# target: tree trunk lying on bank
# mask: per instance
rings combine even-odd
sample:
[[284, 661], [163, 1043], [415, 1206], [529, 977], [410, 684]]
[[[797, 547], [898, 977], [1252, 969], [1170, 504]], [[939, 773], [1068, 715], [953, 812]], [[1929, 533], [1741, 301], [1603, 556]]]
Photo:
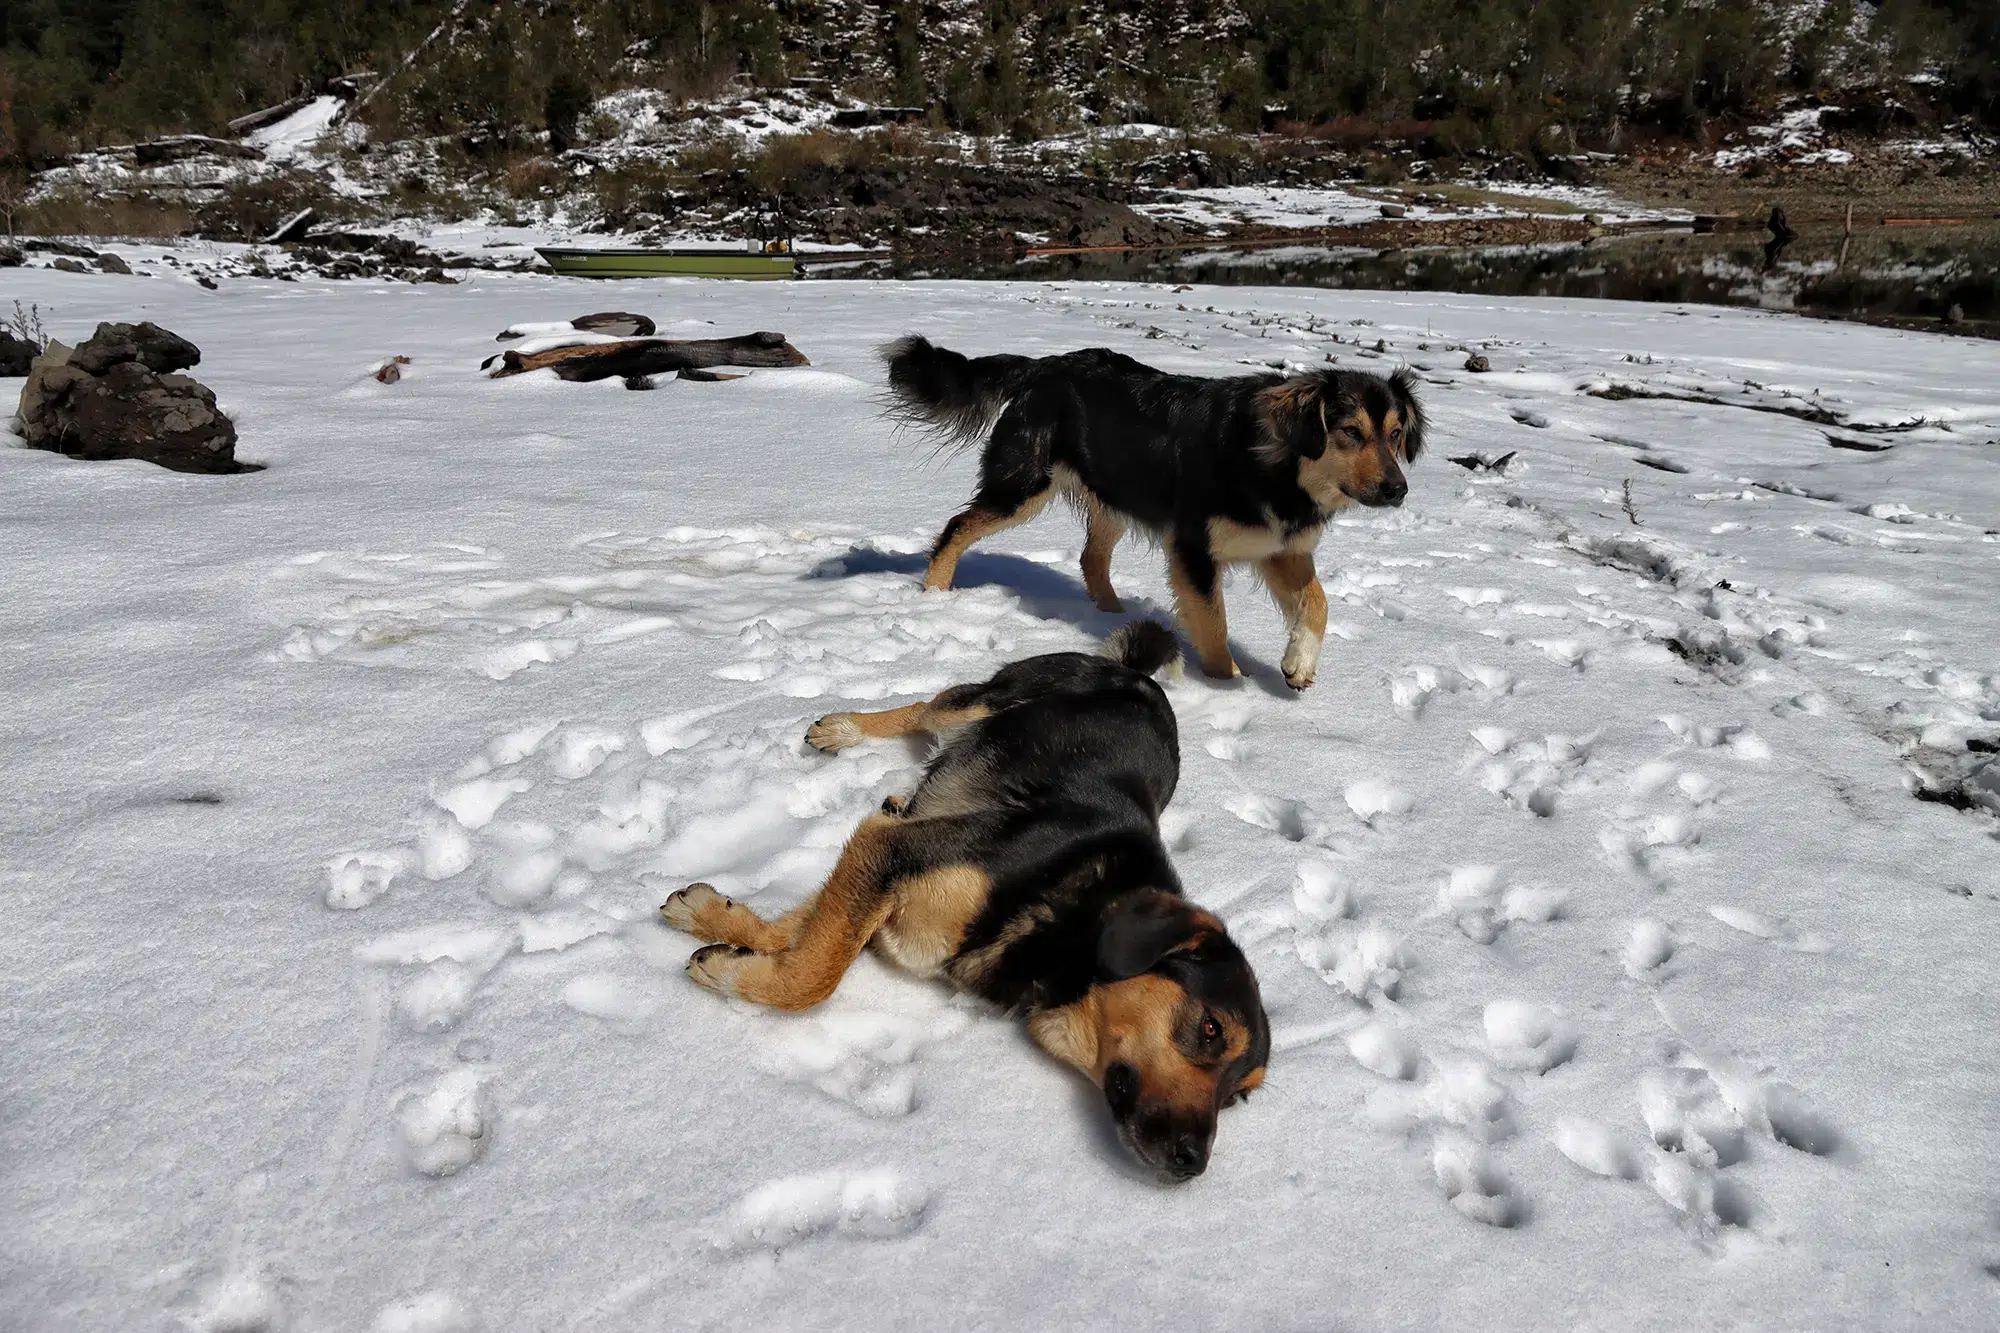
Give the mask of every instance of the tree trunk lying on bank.
[[566, 381], [589, 382], [610, 378], [633, 378], [712, 366], [783, 367], [810, 365], [808, 358], [791, 346], [782, 332], [761, 332], [729, 338], [700, 340], [638, 339], [568, 346], [525, 354], [510, 350], [487, 362], [495, 379], [547, 368]]

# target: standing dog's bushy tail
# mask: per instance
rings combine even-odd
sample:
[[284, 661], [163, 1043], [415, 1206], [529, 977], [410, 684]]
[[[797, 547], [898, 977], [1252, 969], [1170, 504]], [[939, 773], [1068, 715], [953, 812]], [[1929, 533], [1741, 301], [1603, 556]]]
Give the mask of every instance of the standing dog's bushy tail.
[[936, 346], [921, 336], [911, 333], [879, 349], [888, 369], [889, 412], [906, 426], [934, 430], [945, 447], [963, 447], [980, 441], [1007, 400], [1020, 388], [1034, 362], [1031, 358], [1009, 355], [973, 358]]
[[1163, 667], [1179, 662], [1181, 654], [1180, 644], [1174, 630], [1154, 620], [1135, 620], [1121, 627], [1105, 640], [1101, 650], [1102, 655], [1120, 663], [1128, 668], [1149, 676], [1154, 675]]

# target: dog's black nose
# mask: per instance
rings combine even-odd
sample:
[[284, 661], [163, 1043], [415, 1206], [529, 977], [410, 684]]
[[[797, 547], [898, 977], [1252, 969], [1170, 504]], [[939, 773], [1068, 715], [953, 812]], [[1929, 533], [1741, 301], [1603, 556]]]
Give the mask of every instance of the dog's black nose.
[[1407, 493], [1407, 482], [1401, 478], [1389, 478], [1382, 482], [1377, 491], [1379, 504], [1388, 507], [1400, 506]]
[[1175, 1174], [1182, 1178], [1189, 1178], [1201, 1174], [1205, 1169], [1208, 1153], [1208, 1146], [1205, 1136], [1190, 1132], [1182, 1134], [1175, 1140], [1170, 1153], [1170, 1165]]

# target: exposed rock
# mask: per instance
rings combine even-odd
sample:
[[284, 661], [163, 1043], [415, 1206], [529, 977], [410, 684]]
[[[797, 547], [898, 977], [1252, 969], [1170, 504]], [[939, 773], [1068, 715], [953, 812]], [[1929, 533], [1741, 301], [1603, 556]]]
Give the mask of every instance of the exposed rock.
[[1380, 206], [1381, 215], [1385, 218], [1401, 218], [1407, 215], [1407, 206], [1395, 203], [1385, 203]]
[[18, 377], [27, 375], [33, 361], [40, 352], [35, 342], [0, 331], [0, 377]]
[[28, 422], [42, 418], [48, 411], [48, 404], [68, 387], [67, 364], [75, 349], [52, 339], [39, 356], [31, 360], [27, 382], [23, 387], [17, 410], [17, 424], [25, 435]]
[[96, 261], [98, 269], [103, 272], [118, 275], [131, 276], [133, 271], [123, 259], [115, 254], [106, 252], [99, 255]]
[[806, 166], [771, 190], [743, 170], [703, 172], [693, 193], [665, 190], [636, 193], [628, 206], [606, 213], [606, 226], [630, 230], [643, 215], [647, 225], [671, 233], [691, 208], [772, 218], [776, 229], [819, 234], [829, 241], [883, 246], [907, 254], [1017, 250], [1027, 238], [1054, 247], [1119, 248], [1173, 243], [1183, 238], [1175, 224], [1141, 214], [1130, 206], [1138, 191], [1110, 180], [965, 164], [927, 163], [920, 169], [899, 165]]
[[78, 243], [60, 240], [30, 239], [22, 239], [19, 246], [25, 251], [56, 254], [81, 259], [96, 260], [99, 256], [99, 252]]
[[1469, 372], [1478, 373], [1484, 373], [1490, 370], [1490, 361], [1485, 355], [1473, 354], [1469, 355], [1463, 367]]
[[208, 388], [175, 371], [198, 363], [201, 354], [192, 344], [153, 324], [106, 324], [89, 340], [74, 349], [55, 342], [33, 362], [19, 405], [20, 428], [27, 444], [81, 459], [137, 458], [186, 473], [230, 473], [254, 469], [234, 461], [235, 428]]
[[577, 317], [571, 321], [572, 327], [579, 331], [598, 333], [624, 338], [653, 336], [656, 331], [655, 322], [647, 316], [623, 312], [599, 312]]
[[297, 264], [325, 278], [385, 278], [411, 282], [450, 283], [456, 281], [444, 273], [445, 259], [407, 239], [381, 234], [339, 231], [308, 234], [301, 239], [289, 239], [282, 242]]
[[12, 245], [0, 244], [0, 268], [21, 266], [24, 261], [24, 255], [21, 249]]
[[92, 271], [77, 260], [65, 257], [60, 257], [52, 261], [51, 267], [57, 270], [72, 273], [87, 273]]
[[91, 338], [76, 348], [70, 363], [89, 374], [103, 374], [114, 365], [135, 360], [151, 371], [165, 373], [184, 369], [200, 364], [201, 355], [198, 348], [187, 340], [150, 322], [143, 322], [136, 325], [107, 323], [99, 325]]

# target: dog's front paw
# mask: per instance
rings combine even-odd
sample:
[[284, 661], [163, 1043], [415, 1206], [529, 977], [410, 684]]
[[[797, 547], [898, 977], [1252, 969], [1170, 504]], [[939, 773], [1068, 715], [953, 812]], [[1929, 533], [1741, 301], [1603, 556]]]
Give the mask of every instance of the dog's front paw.
[[1314, 683], [1321, 645], [1317, 638], [1303, 634], [1291, 640], [1280, 664], [1286, 683], [1296, 691], [1303, 691]]
[[725, 903], [729, 902], [708, 883], [695, 883], [670, 895], [659, 909], [661, 915], [669, 925], [688, 933], [694, 933], [697, 913], [710, 904], [719, 901]]
[[1201, 664], [1203, 672], [1209, 678], [1219, 680], [1229, 680], [1237, 678], [1241, 673], [1232, 658], [1226, 657], [1218, 660], [1203, 660]]
[[899, 817], [905, 813], [909, 805], [911, 798], [909, 794], [892, 794], [884, 797], [880, 807], [880, 812], [885, 815]]
[[710, 944], [693, 952], [686, 966], [686, 973], [696, 983], [713, 992], [728, 996], [737, 995], [736, 979], [746, 965], [754, 961], [757, 956], [752, 950], [725, 944]]
[[805, 740], [810, 746], [823, 752], [832, 753], [851, 747], [865, 738], [851, 713], [835, 713], [821, 718], [809, 727]]

